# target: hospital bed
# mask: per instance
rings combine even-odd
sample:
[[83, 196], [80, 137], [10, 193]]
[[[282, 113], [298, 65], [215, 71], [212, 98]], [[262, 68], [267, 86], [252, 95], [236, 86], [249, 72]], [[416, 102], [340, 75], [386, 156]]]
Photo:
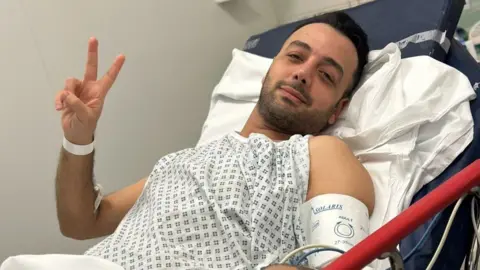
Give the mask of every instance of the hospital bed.
[[[372, 50], [380, 49], [392, 42], [396, 42], [402, 51], [402, 58], [427, 55], [457, 69], [467, 76], [475, 90], [480, 86], [480, 67], [465, 49], [453, 37], [457, 25], [465, 3], [463, 0], [378, 0], [361, 6], [345, 10], [350, 15], [362, 26], [369, 36], [369, 45]], [[405, 263], [405, 269], [426, 269], [441, 239], [453, 209], [453, 204], [437, 214], [435, 218], [431, 218], [399, 242], [400, 254], [405, 258], [408, 254], [408, 259]], [[472, 195], [460, 205], [453, 220], [453, 225], [450, 229], [446, 242], [435, 264], [433, 269], [460, 269], [463, 261], [470, 252], [474, 232], [470, 216]], [[412, 204], [420, 200], [454, 175], [459, 172], [480, 157], [480, 100], [477, 98], [471, 102], [471, 109], [474, 119], [474, 139], [468, 148], [439, 176], [421, 189], [414, 197]], [[292, 31], [303, 20], [298, 20], [252, 36], [246, 42], [243, 50], [264, 57], [273, 58], [280, 49], [282, 45]], [[422, 245], [416, 245], [421, 241]]]

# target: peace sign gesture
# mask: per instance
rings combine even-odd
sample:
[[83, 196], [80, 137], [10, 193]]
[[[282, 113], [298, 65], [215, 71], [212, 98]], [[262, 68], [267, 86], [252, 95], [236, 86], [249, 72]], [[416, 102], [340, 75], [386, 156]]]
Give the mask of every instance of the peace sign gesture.
[[122, 55], [117, 56], [114, 62], [108, 71], [102, 78], [97, 80], [98, 64], [98, 41], [94, 38], [90, 38], [88, 44], [88, 54], [85, 73], [83, 81], [74, 78], [70, 78], [66, 80], [64, 89], [58, 92], [55, 99], [55, 107], [57, 111], [62, 111], [61, 120], [65, 138], [75, 144], [84, 145], [92, 142], [97, 123], [100, 117], [106, 96], [116, 79], [125, 61], [125, 57]]

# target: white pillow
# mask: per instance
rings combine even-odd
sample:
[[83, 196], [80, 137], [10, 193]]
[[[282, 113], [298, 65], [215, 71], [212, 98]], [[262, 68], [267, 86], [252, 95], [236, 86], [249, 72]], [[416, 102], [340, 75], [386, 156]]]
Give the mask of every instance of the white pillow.
[[210, 108], [206, 121], [204, 123], [198, 145], [204, 144], [222, 136], [232, 131], [240, 131], [246, 122], [254, 107], [258, 100], [262, 84], [262, 81], [272, 62], [272, 59], [262, 57], [236, 49], [232, 50], [232, 60], [222, 77], [220, 81], [216, 86], [212, 94]]

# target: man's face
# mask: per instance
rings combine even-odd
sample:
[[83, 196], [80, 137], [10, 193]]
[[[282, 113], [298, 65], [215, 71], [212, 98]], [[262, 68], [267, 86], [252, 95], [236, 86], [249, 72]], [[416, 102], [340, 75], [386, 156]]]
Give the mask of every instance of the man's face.
[[358, 63], [356, 49], [352, 42], [342, 34], [327, 24], [316, 23], [302, 27], [290, 36], [279, 53], [274, 59], [270, 68], [264, 80], [258, 106], [260, 114], [270, 127], [284, 133], [291, 134], [317, 134], [329, 124], [333, 124], [348, 100], [342, 98], [344, 94], [350, 87]]

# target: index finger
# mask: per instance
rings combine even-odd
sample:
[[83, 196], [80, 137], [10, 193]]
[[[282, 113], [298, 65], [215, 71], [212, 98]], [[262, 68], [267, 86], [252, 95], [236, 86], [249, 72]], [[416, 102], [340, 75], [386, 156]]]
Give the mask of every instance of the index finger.
[[114, 62], [108, 71], [103, 77], [100, 81], [100, 83], [104, 92], [104, 94], [111, 88], [117, 77], [125, 61], [125, 56], [121, 54], [121, 55], [117, 56]]
[[89, 39], [88, 46], [88, 54], [87, 59], [86, 68], [84, 76], [84, 81], [93, 81], [97, 80], [98, 68], [98, 42], [96, 38], [92, 37]]

